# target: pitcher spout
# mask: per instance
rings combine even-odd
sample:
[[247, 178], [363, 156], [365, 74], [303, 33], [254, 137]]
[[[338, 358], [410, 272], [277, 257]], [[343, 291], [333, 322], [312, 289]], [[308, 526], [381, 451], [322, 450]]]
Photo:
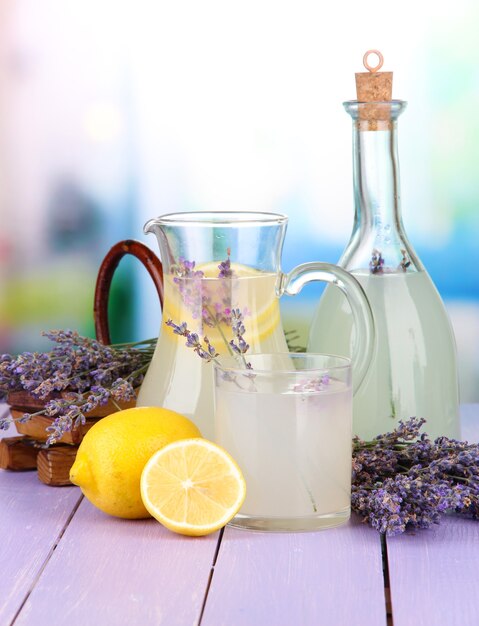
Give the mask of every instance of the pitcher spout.
[[158, 230], [160, 227], [160, 219], [158, 218], [152, 218], [145, 223], [143, 230], [144, 234], [148, 234], [152, 233], [154, 234], [158, 234]]

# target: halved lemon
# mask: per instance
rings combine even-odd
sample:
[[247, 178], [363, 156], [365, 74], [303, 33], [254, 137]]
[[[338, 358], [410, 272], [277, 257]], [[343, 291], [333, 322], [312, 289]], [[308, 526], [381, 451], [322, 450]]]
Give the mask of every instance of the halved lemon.
[[246, 485], [240, 469], [231, 456], [223, 448], [205, 439], [196, 438], [181, 440], [165, 446], [155, 453], [144, 467], [141, 478], [141, 495], [145, 506], [149, 513], [170, 530], [184, 535], [197, 536], [209, 534], [226, 525], [240, 509], [246, 494]]

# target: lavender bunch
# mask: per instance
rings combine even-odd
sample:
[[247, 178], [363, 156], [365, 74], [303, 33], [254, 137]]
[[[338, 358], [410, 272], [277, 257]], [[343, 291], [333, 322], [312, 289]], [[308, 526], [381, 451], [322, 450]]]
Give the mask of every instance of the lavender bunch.
[[[209, 303], [209, 299], [207, 295], [203, 293], [202, 284], [202, 280], [205, 274], [200, 270], [195, 270], [196, 262], [188, 260], [180, 256], [177, 263], [171, 266], [170, 272], [173, 276], [173, 282], [177, 285], [184, 304], [192, 313], [193, 318], [196, 319], [201, 314], [198, 312], [206, 312], [205, 308]], [[206, 322], [210, 326], [209, 318], [209, 314], [205, 314]]]
[[[177, 263], [171, 265], [171, 272], [174, 276], [173, 280], [178, 287], [183, 302], [192, 314], [193, 319], [201, 319], [202, 324], [212, 328], [216, 328], [221, 336], [229, 353], [234, 356], [247, 368], [251, 370], [251, 365], [246, 360], [244, 355], [250, 347], [243, 338], [245, 333], [244, 316], [248, 311], [232, 307], [232, 297], [234, 272], [231, 266], [231, 249], [227, 248], [227, 258], [218, 265], [218, 280], [207, 283], [204, 279], [204, 272], [195, 269], [196, 263], [180, 256]], [[203, 346], [197, 333], [193, 333], [187, 326], [187, 322], [176, 322], [169, 320], [165, 323], [173, 329], [174, 333], [186, 338], [186, 346], [194, 349], [201, 358], [208, 361], [214, 359], [218, 355], [206, 336], [203, 339]], [[223, 327], [230, 327], [234, 338], [228, 341]]]
[[[33, 398], [46, 401], [44, 409], [33, 414], [25, 413], [19, 420], [26, 421], [33, 415], [43, 414], [55, 418], [51, 426], [47, 428], [50, 434], [46, 445], [54, 443], [75, 425], [85, 423], [85, 415], [100, 405], [105, 405], [110, 399], [119, 409], [118, 402], [125, 402], [135, 398], [135, 387], [139, 386], [150, 362], [156, 343], [156, 338], [132, 344], [121, 344], [106, 346], [93, 339], [80, 336], [77, 332], [69, 330], [54, 330], [42, 334], [57, 345], [49, 352], [26, 352], [17, 356], [6, 354], [0, 356], [0, 399], [4, 400], [11, 391], [28, 391]], [[7, 417], [0, 420], [0, 429], [7, 429], [13, 418]]]
[[366, 442], [354, 437], [353, 443], [352, 508], [367, 522], [381, 533], [392, 536], [410, 529], [427, 528], [440, 521], [442, 515], [448, 512], [467, 515], [475, 519], [479, 519], [479, 444], [471, 444], [443, 437], [431, 442], [426, 433], [419, 432], [426, 420], [412, 418], [405, 422], [401, 422], [393, 432], [378, 436], [372, 441]]
[[[177, 324], [168, 318], [166, 325], [173, 329], [173, 333], [186, 339], [185, 346], [192, 349], [197, 353], [199, 357], [207, 362], [216, 361], [219, 354], [211, 343], [207, 336], [203, 336], [203, 341], [201, 341], [198, 334], [190, 331], [185, 321], [180, 324]], [[246, 331], [243, 322], [243, 316], [239, 309], [232, 309], [232, 326], [234, 337], [228, 344], [233, 355], [238, 356], [246, 369], [252, 369], [251, 363], [247, 362], [244, 356], [249, 347], [243, 336]]]

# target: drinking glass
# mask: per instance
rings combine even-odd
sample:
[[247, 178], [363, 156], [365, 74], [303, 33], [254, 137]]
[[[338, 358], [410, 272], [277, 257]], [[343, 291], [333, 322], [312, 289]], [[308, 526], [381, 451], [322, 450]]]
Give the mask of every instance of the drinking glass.
[[350, 517], [351, 469], [352, 457], [352, 403], [351, 362], [348, 358], [319, 354], [277, 353], [244, 355], [252, 369], [246, 369], [232, 357], [223, 357], [214, 365], [215, 391], [215, 439], [237, 461], [245, 477], [247, 493], [243, 507], [229, 524], [238, 527], [269, 531], [304, 531], [328, 528], [345, 523]]

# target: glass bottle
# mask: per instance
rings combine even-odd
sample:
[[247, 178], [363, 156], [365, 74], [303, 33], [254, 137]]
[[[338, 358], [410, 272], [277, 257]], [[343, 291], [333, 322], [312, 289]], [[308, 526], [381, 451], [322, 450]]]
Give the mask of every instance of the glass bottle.
[[[400, 208], [399, 170], [397, 148], [397, 119], [407, 105], [404, 101], [395, 100], [387, 102], [347, 102], [343, 104], [353, 120], [353, 169], [355, 216], [352, 236], [338, 264], [350, 272], [361, 284], [369, 300], [375, 319], [377, 335], [374, 356], [366, 377], [354, 396], [353, 431], [362, 438], [368, 439], [393, 429], [399, 422], [413, 416], [427, 419], [424, 429], [432, 437], [442, 436], [459, 437], [457, 368], [455, 342], [451, 325], [438, 291], [408, 240], [404, 230]], [[321, 299], [311, 327], [308, 350], [348, 355], [355, 343], [355, 333], [348, 304], [342, 295], [328, 286]]]

